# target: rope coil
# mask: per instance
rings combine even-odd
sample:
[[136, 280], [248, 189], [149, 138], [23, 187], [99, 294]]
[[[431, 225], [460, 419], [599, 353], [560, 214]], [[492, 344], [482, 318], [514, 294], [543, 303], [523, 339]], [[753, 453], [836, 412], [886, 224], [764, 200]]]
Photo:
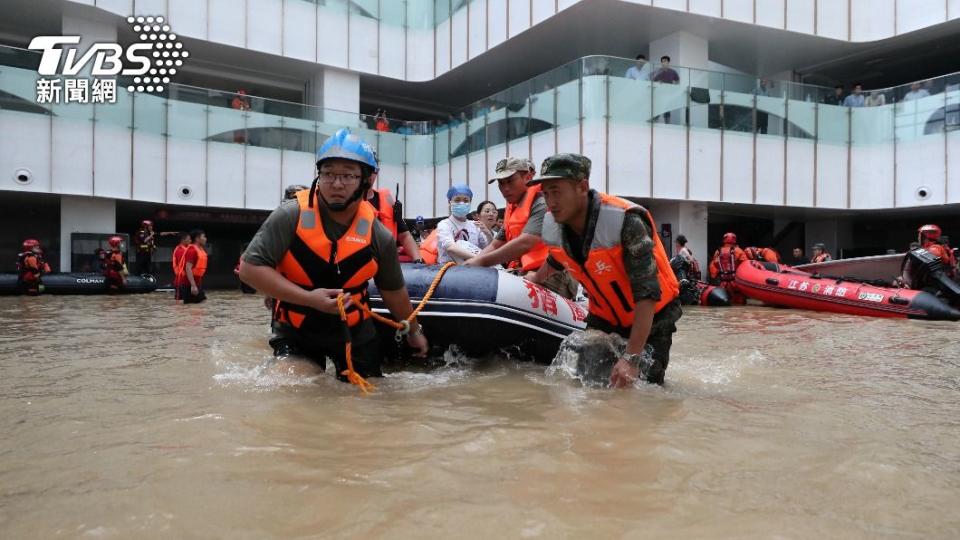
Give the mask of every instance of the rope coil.
[[[433, 295], [443, 276], [449, 268], [457, 264], [453, 262], [448, 262], [442, 266], [434, 278], [430, 286], [417, 306], [406, 319], [398, 322], [373, 312], [367, 305], [357, 304], [358, 308], [369, 317], [386, 325], [396, 330], [396, 339], [399, 343], [404, 336], [409, 334], [412, 322], [419, 314]], [[354, 370], [352, 360], [352, 342], [347, 324], [347, 317], [344, 302], [344, 296], [341, 292], [337, 297], [337, 304], [340, 318], [346, 328], [345, 337], [345, 355], [347, 367], [341, 374], [352, 384], [357, 385], [364, 394], [368, 394], [377, 387], [367, 381]]]

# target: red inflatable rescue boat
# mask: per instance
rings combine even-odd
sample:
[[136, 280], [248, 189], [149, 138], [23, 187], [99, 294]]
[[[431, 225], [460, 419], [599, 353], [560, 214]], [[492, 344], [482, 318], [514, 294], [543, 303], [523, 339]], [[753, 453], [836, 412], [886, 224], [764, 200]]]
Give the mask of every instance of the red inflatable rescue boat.
[[892, 317], [934, 320], [960, 320], [960, 312], [931, 293], [908, 289], [878, 286], [860, 281], [808, 273], [785, 265], [747, 261], [739, 266], [736, 272], [736, 285], [745, 296], [772, 305], [802, 309], [878, 317]]

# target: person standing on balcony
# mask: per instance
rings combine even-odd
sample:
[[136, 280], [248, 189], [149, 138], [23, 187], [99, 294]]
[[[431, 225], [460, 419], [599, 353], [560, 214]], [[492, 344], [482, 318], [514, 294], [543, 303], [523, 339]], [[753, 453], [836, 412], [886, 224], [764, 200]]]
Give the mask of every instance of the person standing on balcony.
[[591, 162], [587, 157], [576, 154], [557, 154], [543, 161], [540, 175], [528, 182], [534, 187], [541, 187], [549, 210], [544, 218], [542, 232], [549, 253], [547, 262], [534, 275], [532, 281], [539, 284], [561, 268], [570, 272], [585, 289], [589, 298], [587, 328], [621, 336], [627, 340], [626, 350], [613, 366], [608, 380], [613, 388], [631, 387], [640, 377], [653, 384], [663, 385], [676, 324], [682, 314], [678, 300], [679, 286], [650, 213], [635, 203], [591, 189], [589, 185]]
[[826, 96], [823, 99], [823, 103], [827, 105], [832, 105], [839, 106], [843, 104], [845, 98], [843, 85], [838, 84], [834, 88], [834, 93]]
[[921, 99], [925, 97], [929, 97], [930, 93], [926, 89], [922, 88], [920, 82], [915, 82], [911, 84], [911, 90], [904, 95], [902, 101], [906, 102]]
[[[340, 380], [348, 381], [348, 375], [366, 377], [382, 376], [378, 334], [369, 315], [368, 284], [371, 278], [378, 286], [384, 304], [395, 320], [406, 320], [413, 311], [400, 266], [395, 239], [377, 218], [373, 208], [363, 200], [377, 166], [372, 147], [344, 128], [325, 141], [317, 153], [317, 175], [310, 189], [298, 192], [295, 200], [283, 203], [265, 221], [247, 248], [240, 266], [240, 280], [278, 301], [273, 313], [273, 336], [270, 341], [275, 356], [302, 355], [323, 370], [328, 356], [332, 358]], [[406, 340], [419, 357], [428, 353], [428, 342], [415, 318], [410, 322]], [[346, 343], [351, 343], [354, 373], [347, 372]], [[341, 319], [339, 297], [342, 301], [346, 322]]]
[[[660, 58], [661, 66], [651, 76], [652, 81], [665, 84], [672, 84], [677, 85], [680, 81], [679, 75], [675, 70], [670, 67], [671, 58], [665, 55]], [[667, 110], [662, 116], [665, 123], [669, 124], [671, 119], [671, 112]]]
[[[529, 277], [545, 263], [548, 249], [541, 239], [541, 230], [547, 209], [539, 184], [528, 186], [527, 182], [535, 175], [535, 167], [529, 159], [509, 157], [497, 162], [494, 176], [488, 183], [496, 182], [507, 203], [503, 228], [491, 244], [485, 247], [480, 254], [466, 261], [464, 265], [489, 267], [499, 264], [508, 265], [516, 272]], [[566, 272], [556, 272], [543, 286], [567, 298], [574, 299], [577, 289], [576, 285]]]
[[866, 99], [865, 103], [867, 107], [882, 106], [886, 104], [885, 94], [881, 91], [873, 91]]
[[[243, 112], [251, 110], [251, 105], [244, 89], [239, 89], [236, 95], [231, 102], [231, 108]], [[247, 141], [247, 135], [245, 127], [234, 131], [234, 143], [245, 144]]]
[[865, 106], [865, 98], [862, 92], [862, 83], [855, 83], [853, 86], [853, 90], [851, 94], [846, 97], [843, 101], [843, 106], [856, 108]]
[[[758, 99], [755, 103], [756, 117], [756, 122], [755, 131], [766, 135], [768, 128], [768, 120], [769, 116], [767, 112], [761, 111], [760, 106], [761, 104]], [[767, 97], [769, 94], [769, 88], [770, 84], [768, 79], [760, 79], [757, 87], [754, 91], [754, 95], [760, 97]]]
[[627, 69], [624, 76], [629, 79], [645, 81], [649, 81], [651, 70], [650, 65], [645, 55], [641, 54], [637, 54], [635, 62], [635, 65]]

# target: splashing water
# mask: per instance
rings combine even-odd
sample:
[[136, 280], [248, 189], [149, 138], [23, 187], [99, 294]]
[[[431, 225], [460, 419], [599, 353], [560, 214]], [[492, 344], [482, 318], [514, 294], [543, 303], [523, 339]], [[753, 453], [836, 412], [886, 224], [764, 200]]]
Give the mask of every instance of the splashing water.
[[[578, 381], [584, 386], [605, 388], [609, 387], [609, 381], [612, 368], [625, 353], [627, 341], [620, 336], [595, 330], [575, 331], [563, 340], [556, 356], [546, 371], [547, 376], [559, 376]], [[642, 375], [653, 364], [652, 347], [648, 344], [641, 355], [640, 369]], [[645, 379], [641, 375], [640, 380]]]

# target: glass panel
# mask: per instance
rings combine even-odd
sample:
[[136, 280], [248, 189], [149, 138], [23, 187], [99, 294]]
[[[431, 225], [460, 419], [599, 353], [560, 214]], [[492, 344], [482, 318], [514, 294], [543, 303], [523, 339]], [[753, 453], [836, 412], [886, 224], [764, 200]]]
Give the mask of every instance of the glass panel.
[[944, 114], [944, 129], [949, 132], [960, 130], [960, 74], [953, 74], [944, 78], [945, 109]]
[[535, 93], [530, 100], [531, 119], [528, 128], [528, 133], [532, 135], [539, 132], [554, 128], [556, 125], [556, 104], [557, 100], [556, 89], [552, 82], [550, 74], [545, 74], [534, 79], [531, 87]]
[[499, 95], [494, 98], [494, 109], [486, 116], [486, 132], [485, 139], [487, 148], [506, 142], [508, 129], [507, 110], [503, 103], [505, 100], [504, 96]]
[[851, 142], [856, 145], [867, 145], [893, 141], [894, 135], [894, 105], [878, 105], [868, 107], [850, 108]]
[[406, 26], [413, 29], [432, 29], [434, 26], [434, 0], [405, 0], [406, 6]]
[[503, 93], [504, 105], [506, 111], [507, 139], [513, 140], [525, 137], [530, 133], [530, 97], [532, 86], [531, 82], [528, 81], [515, 86]]
[[603, 120], [607, 113], [607, 85], [611, 73], [623, 71], [623, 66], [617, 63], [617, 59], [604, 57], [589, 57], [583, 60], [583, 68], [584, 76], [582, 80], [581, 95], [581, 112], [584, 120]]
[[718, 121], [725, 131], [742, 132], [754, 132], [754, 107], [756, 84], [756, 78], [732, 74], [723, 74], [723, 105], [720, 110]]
[[116, 103], [94, 104], [96, 122], [129, 129], [132, 125], [132, 96], [135, 95], [122, 88], [118, 88], [116, 92]]
[[784, 136], [787, 130], [786, 123], [786, 89], [776, 82], [765, 79], [761, 79], [756, 82], [754, 93], [756, 97], [754, 123], [754, 131], [759, 134], [767, 135]]
[[581, 112], [580, 109], [580, 82], [578, 77], [566, 77], [571, 72], [563, 71], [564, 78], [570, 78], [569, 82], [564, 82], [557, 87], [556, 92], [556, 118], [558, 127], [564, 127], [578, 124]]
[[795, 83], [781, 83], [786, 87], [784, 92], [788, 97], [785, 114], [787, 118], [786, 136], [792, 138], [802, 138], [811, 139], [816, 137], [816, 104], [819, 95], [818, 88]]
[[818, 140], [825, 143], [836, 144], [847, 143], [849, 136], [849, 108], [839, 105], [835, 105], [820, 103], [817, 109], [817, 116]]
[[282, 146], [284, 150], [314, 153], [322, 141], [318, 140], [318, 129], [317, 122], [312, 119], [316, 114], [313, 107], [302, 105], [296, 110], [288, 106], [287, 111], [290, 115], [281, 119], [283, 135]]
[[466, 152], [471, 153], [486, 147], [486, 141], [485, 120], [486, 116], [485, 112], [489, 109], [489, 105], [481, 105], [474, 117], [469, 120], [467, 124], [467, 141]]
[[168, 101], [161, 97], [149, 94], [137, 93], [132, 95], [133, 101], [133, 120], [132, 124], [134, 130], [155, 135], [166, 135], [166, 116]]
[[451, 130], [450, 126], [455, 124], [451, 123], [452, 124], [444, 124], [441, 129], [438, 130], [433, 139], [434, 149], [433, 153], [435, 165], [440, 165], [448, 162], [450, 154], [450, 146]]
[[689, 81], [689, 71], [684, 68], [678, 68], [667, 66], [661, 66], [653, 70], [651, 77], [653, 82], [653, 122], [681, 125], [685, 121], [683, 113], [687, 105], [687, 89]]
[[[925, 135], [942, 133], [944, 129], [945, 94], [939, 92], [931, 94], [924, 88], [915, 93], [906, 93], [902, 101], [896, 105], [895, 127], [897, 140], [904, 141], [914, 140]], [[936, 90], [936, 86], [930, 89]]]
[[[207, 140], [213, 142], [247, 144], [251, 142], [251, 134], [248, 130], [249, 119], [252, 108], [252, 100], [250, 96], [211, 90], [204, 94], [210, 104], [207, 123]], [[185, 92], [199, 92], [199, 89], [185, 88], [178, 88], [176, 93]]]
[[381, 2], [380, 9], [380, 19], [382, 23], [399, 27], [406, 27], [406, 13], [407, 11], [406, 0], [389, 0]]
[[[373, 19], [379, 19], [379, 0], [349, 0], [350, 3], [351, 15], [356, 15]], [[395, 2], [399, 4], [401, 0], [391, 0], [391, 2]]]
[[282, 117], [264, 112], [268, 101], [261, 98], [252, 98], [250, 102], [251, 110], [242, 112], [246, 127], [246, 144], [262, 147], [280, 149], [284, 147], [285, 132]]
[[[386, 132], [381, 132], [369, 136], [377, 138], [366, 138], [368, 142], [376, 141], [376, 145], [378, 149], [378, 155], [381, 165], [401, 167], [405, 164], [405, 136], [396, 133]], [[380, 181], [389, 183], [396, 180], [388, 178], [380, 178]], [[389, 185], [390, 189], [393, 190], [395, 186]], [[360, 135], [365, 137], [369, 134], [364, 134]]]
[[435, 0], [434, 7], [434, 26], [438, 25], [446, 20], [450, 17], [451, 9], [451, 0]]
[[459, 156], [464, 156], [468, 152], [467, 137], [468, 132], [467, 125], [466, 113], [461, 113], [450, 130], [449, 159]]
[[722, 73], [699, 70], [689, 70], [690, 74], [689, 105], [689, 123], [691, 127], [702, 129], [720, 129], [722, 125], [721, 120], [721, 113], [723, 109], [721, 102], [724, 86], [724, 77]]
[[645, 63], [638, 64], [621, 59], [618, 63], [611, 65], [611, 76], [609, 84], [609, 114], [612, 122], [625, 123], [644, 123], [650, 120], [651, 116], [652, 95], [652, 84], [649, 80], [650, 67]]

